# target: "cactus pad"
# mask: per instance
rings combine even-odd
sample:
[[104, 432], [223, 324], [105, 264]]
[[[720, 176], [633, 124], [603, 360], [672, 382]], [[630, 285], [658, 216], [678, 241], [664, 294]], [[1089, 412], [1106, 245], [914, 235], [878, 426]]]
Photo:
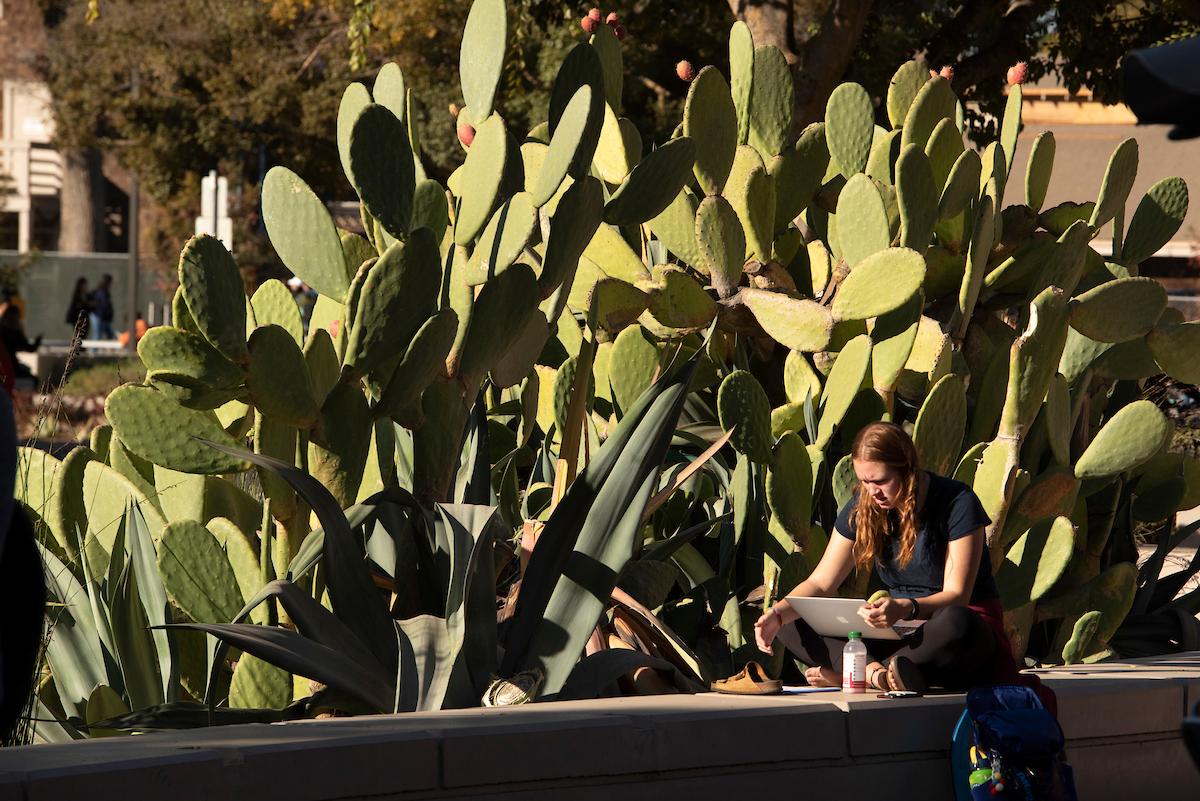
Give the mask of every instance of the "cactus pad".
[[671, 252], [687, 265], [699, 270], [707, 270], [698, 245], [695, 234], [696, 227], [695, 223], [699, 202], [690, 188], [684, 187], [663, 212], [648, 222], [651, 231]]
[[876, 129], [876, 135], [865, 169], [867, 175], [881, 184], [890, 187], [895, 185], [895, 173], [896, 163], [900, 153], [901, 133], [898, 129], [878, 137], [879, 129]]
[[[445, 190], [435, 180], [419, 180], [414, 189], [412, 213], [408, 226], [409, 232], [423, 227], [428, 228], [433, 232], [436, 241], [441, 242], [449, 223], [449, 211]], [[361, 265], [361, 261], [354, 265], [354, 272]]]
[[887, 248], [892, 240], [888, 218], [881, 195], [874, 182], [864, 174], [853, 174], [840, 193], [837, 207], [839, 219], [853, 220], [854, 236], [845, 237], [841, 242], [843, 256], [849, 268], [853, 269], [864, 259]]
[[225, 357], [201, 337], [179, 328], [159, 326], [149, 330], [138, 343], [138, 353], [148, 371], [167, 371], [191, 377], [215, 389], [227, 389], [241, 383], [245, 377], [244, 371]]
[[612, 398], [621, 413], [631, 408], [643, 391], [651, 385], [658, 366], [660, 356], [658, 349], [641, 326], [630, 326], [619, 333], [612, 345], [608, 366], [608, 374], [612, 392]]
[[1122, 261], [1128, 265], [1134, 265], [1151, 256], [1170, 240], [1181, 226], [1187, 214], [1189, 198], [1186, 184], [1181, 178], [1171, 177], [1159, 181], [1149, 190], [1139, 204], [1129, 224], [1122, 250]]
[[953, 219], [967, 209], [977, 196], [982, 168], [982, 163], [978, 154], [973, 150], [964, 150], [955, 162], [946, 181], [939, 200], [938, 219], [943, 222]]
[[476, 0], [472, 4], [462, 35], [459, 68], [462, 93], [472, 119], [482, 121], [490, 116], [495, 95], [501, 76], [507, 44], [506, 12], [504, 0]]
[[722, 429], [733, 432], [729, 442], [736, 450], [759, 464], [770, 464], [772, 454], [772, 440], [770, 430], [770, 405], [762, 385], [747, 371], [739, 370], [731, 373], [723, 380], [718, 391], [717, 406]]
[[937, 192], [939, 196], [944, 188], [953, 166], [964, 151], [962, 134], [951, 119], [943, 119], [934, 129], [924, 150], [933, 171]]
[[606, 105], [619, 115], [622, 111], [623, 65], [621, 46], [612, 25], [600, 25], [588, 41], [598, 54], [603, 70]]
[[393, 416], [419, 399], [421, 394], [444, 368], [446, 358], [454, 341], [457, 331], [457, 316], [453, 309], [443, 308], [433, 315], [425, 322], [413, 337], [374, 410], [375, 417]]
[[619, 188], [614, 192], [605, 207], [604, 220], [611, 225], [624, 226], [639, 225], [661, 214], [689, 182], [696, 157], [696, 142], [688, 137], [679, 137], [654, 150], [636, 166]]
[[1056, 583], [1070, 561], [1075, 543], [1075, 528], [1066, 516], [1044, 518], [1025, 533], [1008, 549], [995, 577], [1004, 609], [1015, 609], [1040, 598]]
[[1091, 651], [1090, 646], [1095, 638], [1103, 619], [1103, 613], [1098, 610], [1093, 610], [1084, 614], [1076, 621], [1069, 639], [1063, 649], [1063, 660], [1066, 665], [1079, 664]]
[[1038, 135], [1031, 148], [1026, 171], [1025, 185], [1027, 206], [1036, 213], [1040, 211], [1045, 199], [1051, 177], [1056, 147], [1056, 141], [1052, 132], [1046, 131]]
[[698, 245], [714, 287], [723, 299], [734, 293], [741, 277], [746, 251], [746, 239], [735, 209], [725, 198], [712, 194], [702, 200], [697, 210], [695, 234]]
[[948, 81], [941, 77], [933, 77], [921, 86], [908, 111], [903, 124], [902, 147], [915, 143], [923, 150], [937, 124], [944, 118], [954, 118], [956, 114], [957, 99]]
[[737, 145], [743, 145], [749, 142], [750, 114], [754, 72], [754, 47], [753, 38], [749, 28], [745, 23], [739, 20], [731, 28], [729, 46], [730, 79], [731, 93], [737, 116]]
[[738, 114], [728, 85], [717, 67], [709, 66], [702, 69], [690, 86], [684, 109], [683, 133], [696, 141], [696, 154], [694, 173], [703, 192], [707, 195], [720, 192], [723, 188], [733, 162], [738, 142]]
[[941, 476], [948, 475], [956, 464], [966, 431], [967, 407], [965, 390], [960, 377], [953, 375], [943, 377], [935, 384], [918, 413], [913, 438], [923, 469]]
[[580, 87], [587, 85], [590, 89], [587, 123], [568, 171], [569, 175], [578, 180], [588, 174], [604, 123], [605, 92], [604, 69], [600, 57], [590, 44], [580, 43], [571, 50], [561, 64], [552, 89], [549, 108], [549, 132], [553, 143], [553, 137], [562, 121], [566, 109]]
[[[206, 234], [191, 238], [181, 253], [178, 272], [182, 291], [193, 320], [203, 337], [226, 357], [238, 364], [245, 364], [248, 358], [245, 339], [247, 302], [242, 276], [232, 257], [219, 240]], [[340, 255], [340, 240], [337, 249]]]
[[276, 166], [267, 173], [262, 190], [263, 221], [274, 249], [287, 267], [320, 294], [339, 302], [344, 302], [350, 279], [342, 258], [342, 244], [337, 230], [324, 204], [299, 176], [287, 168]]
[[251, 298], [251, 304], [254, 312], [255, 322], [259, 325], [274, 324], [281, 327], [294, 337], [298, 346], [303, 346], [303, 326], [298, 305], [287, 286], [277, 279], [269, 279], [262, 283]]
[[869, 374], [872, 346], [870, 338], [864, 334], [854, 338], [842, 348], [829, 374], [821, 401], [820, 417], [815, 445], [823, 449], [827, 447]]
[[497, 359], [506, 353], [520, 337], [528, 323], [528, 316], [537, 309], [541, 296], [533, 270], [519, 261], [495, 279], [485, 284], [475, 301], [474, 310], [463, 349], [459, 378], [470, 388], [491, 369]]
[[407, 242], [395, 244], [371, 267], [365, 278], [342, 369], [361, 375], [381, 364], [395, 354], [397, 342], [405, 346], [435, 308], [442, 279], [438, 244], [428, 229], [419, 229], [411, 234]]
[[1175, 380], [1186, 383], [1200, 383], [1200, 323], [1193, 322], [1178, 324], [1166, 324], [1156, 327], [1146, 338], [1149, 349], [1159, 367]]
[[804, 129], [799, 138], [768, 163], [767, 168], [773, 180], [776, 196], [774, 229], [777, 233], [785, 228], [810, 204], [815, 193], [820, 189], [829, 162], [829, 151], [826, 143], [824, 123], [813, 123]]
[[873, 387], [883, 397], [887, 397], [894, 390], [911, 353], [918, 331], [924, 300], [917, 292], [904, 305], [877, 317], [869, 333], [874, 343], [871, 366]]
[[1159, 451], [1170, 428], [1167, 418], [1151, 401], [1138, 400], [1123, 407], [1105, 423], [1076, 463], [1075, 476], [1080, 479], [1099, 478], [1114, 475], [1135, 467], [1146, 461]]
[[812, 466], [804, 442], [797, 434], [789, 432], [783, 435], [775, 448], [765, 481], [766, 500], [771, 513], [769, 529], [781, 541], [791, 541], [801, 548], [807, 545], [812, 509]]
[[505, 270], [520, 256], [533, 233], [537, 222], [537, 214], [527, 192], [519, 192], [500, 205], [484, 230], [463, 272], [463, 279], [471, 286], [479, 285]]
[[534, 364], [549, 338], [550, 333], [545, 315], [538, 309], [528, 316], [528, 322], [525, 329], [506, 353], [502, 355], [492, 367], [489, 372], [492, 383], [500, 389], [519, 385], [533, 370]]
[[579, 87], [564, 109], [553, 134], [549, 147], [544, 156], [532, 196], [533, 205], [538, 208], [546, 204], [556, 193], [566, 177], [587, 132], [592, 102], [592, 88], [586, 84]]
[[679, 329], [697, 329], [707, 325], [716, 316], [717, 308], [715, 301], [704, 290], [699, 283], [682, 270], [672, 267], [655, 270], [656, 281], [642, 287], [649, 297], [649, 311], [661, 323]]
[[170, 523], [162, 533], [159, 549], [158, 565], [166, 591], [177, 606], [195, 622], [228, 623], [233, 621], [245, 603], [224, 550], [211, 533], [199, 522], [192, 520], [180, 520]]
[[1135, 277], [1109, 281], [1079, 295], [1071, 301], [1071, 325], [1079, 332], [1096, 341], [1118, 343], [1145, 336], [1153, 328], [1167, 305], [1167, 291], [1155, 279]]
[[1102, 184], [1099, 197], [1088, 221], [1089, 227], [1096, 229], [1101, 227], [1123, 211], [1137, 174], [1138, 160], [1138, 147], [1135, 139], [1129, 138], [1121, 142], [1111, 155]]
[[608, 184], [620, 184], [640, 160], [643, 148], [642, 138], [635, 125], [627, 118], [618, 118], [610, 106], [606, 105], [603, 127], [594, 157], [594, 164], [602, 179]]
[[930, 79], [930, 70], [925, 64], [915, 61], [908, 61], [901, 65], [890, 80], [886, 100], [886, 108], [889, 121], [893, 129], [899, 129], [904, 123], [910, 108], [920, 90]]
[[881, 315], [903, 306], [918, 291], [925, 276], [925, 263], [919, 254], [906, 248], [887, 248], [867, 258], [851, 271], [835, 297], [832, 309], [834, 317], [839, 320], [863, 320]]
[[354, 124], [350, 140], [350, 162], [352, 181], [366, 209], [387, 233], [398, 240], [405, 236], [413, 207], [413, 193], [416, 181], [414, 162], [405, 127], [393, 112], [381, 105], [371, 104], [362, 111]]
[[316, 425], [320, 418], [320, 411], [302, 352], [288, 332], [276, 325], [267, 325], [256, 329], [249, 342], [251, 360], [247, 386], [252, 402], [263, 413], [289, 425], [307, 429]]
[[748, 143], [756, 148], [766, 162], [780, 153], [790, 137], [794, 104], [794, 80], [783, 53], [774, 45], [755, 47], [750, 110], [750, 126]]
[[373, 428], [370, 411], [364, 394], [357, 387], [339, 382], [329, 394], [321, 408], [323, 426], [321, 439], [314, 437], [310, 444], [309, 466], [311, 474], [323, 483], [343, 509], [355, 502], [370, 449]]
[[793, 298], [781, 293], [755, 289], [745, 289], [740, 293], [740, 297], [766, 332], [780, 343], [793, 350], [810, 352], [822, 350], [828, 346], [833, 332], [833, 318], [828, 309], [812, 300]]
[[768, 261], [771, 255], [774, 230], [776, 197], [773, 180], [768, 176], [757, 151], [749, 147], [740, 147], [725, 188], [725, 194], [736, 211], [753, 257], [761, 261]]
[[559, 203], [548, 241], [538, 282], [542, 297], [547, 299], [561, 284], [571, 283], [581, 255], [592, 240], [600, 224], [603, 207], [603, 187], [595, 178], [588, 176], [574, 183], [567, 189]]
[[499, 195], [508, 156], [508, 134], [500, 115], [494, 115], [478, 126], [475, 138], [462, 168], [464, 172], [463, 181], [471, 189], [463, 193], [455, 225], [455, 245], [467, 245], [474, 241], [489, 220]]
[[600, 224], [584, 252], [585, 256], [596, 264], [606, 275], [632, 283], [649, 276], [648, 270], [637, 253], [636, 254], [617, 229], [607, 224]]
[[929, 246], [938, 218], [938, 206], [940, 191], [930, 160], [918, 147], [912, 147], [903, 149], [896, 164], [896, 188], [900, 219], [900, 244], [922, 255]]
[[848, 82], [840, 85], [832, 92], [827, 103], [825, 121], [825, 135], [832, 161], [842, 175], [848, 179], [855, 174], [864, 171], [873, 144], [874, 128], [874, 110], [869, 93], [860, 84]]
[[784, 384], [786, 396], [790, 402], [803, 405], [810, 396], [814, 404], [818, 403], [822, 390], [821, 380], [817, 373], [802, 353], [792, 350], [787, 353], [784, 365]]
[[595, 282], [590, 291], [588, 302], [588, 313], [589, 321], [594, 320], [596, 325], [611, 333], [619, 332], [637, 320], [646, 309], [649, 303], [649, 298], [642, 290], [619, 279], [605, 278]]
[[239, 444], [228, 436], [218, 423], [204, 413], [182, 408], [154, 388], [132, 385], [120, 386], [110, 394], [105, 404], [106, 414], [119, 438], [131, 452], [151, 462], [184, 472], [217, 474], [240, 472], [249, 468], [249, 463], [210, 448], [194, 438], [199, 437], [237, 448]]

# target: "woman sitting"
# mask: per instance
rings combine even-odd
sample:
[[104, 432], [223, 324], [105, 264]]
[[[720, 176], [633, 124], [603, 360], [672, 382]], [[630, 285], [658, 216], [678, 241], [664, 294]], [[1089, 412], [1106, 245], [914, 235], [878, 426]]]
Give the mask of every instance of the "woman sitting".
[[[920, 470], [918, 455], [910, 437], [895, 423], [873, 423], [864, 428], [855, 439], [850, 453], [859, 484], [851, 501], [841, 511], [824, 555], [810, 577], [791, 590], [790, 596], [833, 597], [852, 569], [869, 569], [872, 564], [892, 595], [861, 607], [858, 613], [869, 626], [885, 629], [902, 620], [928, 621], [904, 640], [868, 640], [867, 681], [883, 692], [894, 689], [922, 692], [931, 684], [958, 691], [988, 683], [1015, 680], [1017, 674], [1003, 629], [1002, 613], [983, 530], [991, 522], [974, 492], [965, 484]], [[814, 686], [840, 686], [844, 639], [818, 636], [785, 601], [768, 609], [755, 625], [757, 646], [768, 654], [781, 627], [794, 621], [801, 644], [795, 655], [809, 666], [805, 678]]]

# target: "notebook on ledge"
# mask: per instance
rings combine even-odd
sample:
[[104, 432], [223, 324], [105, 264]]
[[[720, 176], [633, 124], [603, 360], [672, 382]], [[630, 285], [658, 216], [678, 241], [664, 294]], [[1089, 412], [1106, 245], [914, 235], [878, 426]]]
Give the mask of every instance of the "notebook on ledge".
[[856, 611], [867, 602], [863, 599], [830, 598], [787, 596], [786, 601], [815, 632], [822, 636], [846, 638], [850, 631], [860, 631], [864, 639], [898, 640], [913, 633], [925, 621], [899, 621], [890, 628], [882, 629], [871, 627]]

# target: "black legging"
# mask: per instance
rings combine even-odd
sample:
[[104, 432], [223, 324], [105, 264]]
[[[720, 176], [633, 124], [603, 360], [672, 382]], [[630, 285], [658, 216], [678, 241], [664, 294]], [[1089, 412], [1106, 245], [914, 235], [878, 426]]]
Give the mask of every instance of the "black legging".
[[[952, 606], [936, 610], [929, 619], [911, 635], [901, 640], [863, 640], [868, 650], [868, 664], [873, 661], [884, 663], [894, 655], [904, 655], [920, 668], [927, 683], [953, 690], [963, 690], [979, 685], [993, 683], [995, 636], [992, 629], [978, 613], [966, 606]], [[847, 639], [817, 635], [802, 619], [794, 623], [801, 645], [796, 647], [794, 637], [788, 647], [800, 661], [808, 665], [829, 668], [838, 673], [842, 671], [842, 651]]]

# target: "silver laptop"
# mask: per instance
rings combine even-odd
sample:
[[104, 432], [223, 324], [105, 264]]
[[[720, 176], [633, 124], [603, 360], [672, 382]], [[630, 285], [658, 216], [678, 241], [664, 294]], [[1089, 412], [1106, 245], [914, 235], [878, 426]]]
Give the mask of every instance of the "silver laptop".
[[856, 611], [867, 602], [862, 599], [787, 596], [786, 601], [815, 632], [822, 636], [846, 638], [850, 631], [860, 631], [864, 639], [887, 640], [899, 640], [913, 633], [925, 621], [899, 621], [890, 628], [883, 629], [871, 627]]

